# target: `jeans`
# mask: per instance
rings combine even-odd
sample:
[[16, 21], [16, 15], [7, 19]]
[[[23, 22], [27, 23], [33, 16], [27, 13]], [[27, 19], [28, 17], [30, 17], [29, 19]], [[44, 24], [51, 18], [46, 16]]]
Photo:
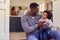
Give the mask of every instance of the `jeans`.
[[44, 29], [39, 29], [39, 40], [50, 40], [52, 37], [50, 35], [51, 28], [48, 27]]
[[[52, 30], [51, 29], [50, 34], [53, 38], [54, 36], [56, 40], [60, 40], [60, 32], [57, 30]], [[39, 34], [37, 33], [33, 34], [27, 36], [27, 40], [39, 40]]]
[[56, 30], [51, 30], [50, 33], [51, 36], [55, 38], [55, 40], [60, 40], [60, 31]]
[[39, 38], [39, 34], [37, 33], [33, 34], [27, 36], [27, 40], [38, 40]]

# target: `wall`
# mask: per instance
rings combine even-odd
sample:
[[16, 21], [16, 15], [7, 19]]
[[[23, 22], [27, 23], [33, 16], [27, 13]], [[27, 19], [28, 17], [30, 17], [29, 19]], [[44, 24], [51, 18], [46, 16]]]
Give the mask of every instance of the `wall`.
[[30, 6], [28, 5], [32, 2], [36, 2], [39, 3], [39, 4], [43, 2], [43, 0], [11, 0], [10, 4], [11, 2], [11, 6], [20, 6], [18, 5], [23, 6]]
[[[10, 8], [13, 6], [15, 6], [17, 12], [19, 6], [23, 7], [21, 8], [23, 9], [21, 14], [24, 15], [24, 11], [25, 13], [29, 8], [29, 6], [31, 2], [35, 2], [39, 4], [40, 5], [42, 3], [44, 3], [44, 0], [10, 0]], [[20, 14], [19, 16], [21, 16]]]
[[53, 15], [54, 15], [53, 19], [54, 25], [59, 26], [60, 26], [60, 0], [57, 0], [53, 2]]

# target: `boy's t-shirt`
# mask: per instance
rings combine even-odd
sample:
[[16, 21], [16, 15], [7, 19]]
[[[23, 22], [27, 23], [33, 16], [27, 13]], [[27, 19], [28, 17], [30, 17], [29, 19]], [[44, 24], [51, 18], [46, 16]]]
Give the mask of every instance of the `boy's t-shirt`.
[[48, 23], [48, 27], [52, 27], [53, 25], [52, 21], [49, 19], [41, 19], [43, 18], [39, 19], [38, 23], [41, 22], [45, 21], [46, 22]]

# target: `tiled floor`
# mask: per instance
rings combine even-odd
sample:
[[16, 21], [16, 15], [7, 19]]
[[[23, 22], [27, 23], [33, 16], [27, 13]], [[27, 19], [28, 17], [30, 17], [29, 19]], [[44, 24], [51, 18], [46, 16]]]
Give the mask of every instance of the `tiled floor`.
[[11, 32], [10, 35], [10, 40], [26, 40], [26, 36], [24, 32]]

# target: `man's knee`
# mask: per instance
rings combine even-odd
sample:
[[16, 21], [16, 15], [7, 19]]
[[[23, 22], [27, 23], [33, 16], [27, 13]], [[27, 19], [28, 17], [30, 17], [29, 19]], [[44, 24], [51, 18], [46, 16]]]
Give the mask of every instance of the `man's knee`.
[[29, 40], [38, 40], [38, 38], [34, 36], [30, 36], [26, 39]]
[[56, 30], [52, 30], [51, 33], [51, 35], [59, 35], [60, 33], [60, 31]]
[[51, 32], [51, 36], [55, 38], [56, 40], [60, 40], [60, 31], [56, 30], [52, 30]]

